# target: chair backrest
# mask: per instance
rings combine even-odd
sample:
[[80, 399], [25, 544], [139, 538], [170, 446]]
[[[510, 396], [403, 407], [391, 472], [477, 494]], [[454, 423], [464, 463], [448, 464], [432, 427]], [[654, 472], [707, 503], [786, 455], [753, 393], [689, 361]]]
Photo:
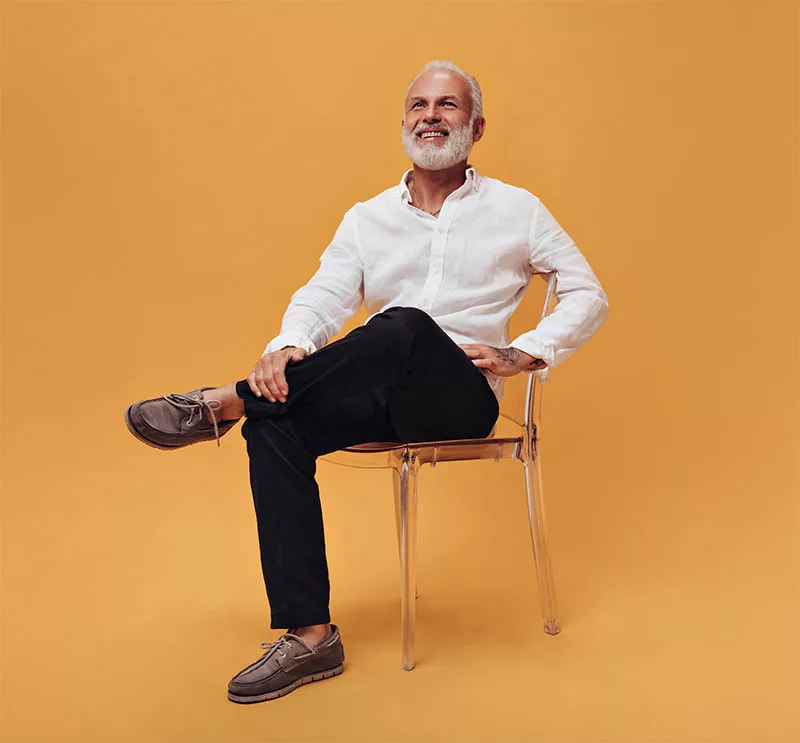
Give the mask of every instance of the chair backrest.
[[[541, 388], [542, 382], [536, 373], [530, 373], [527, 385], [523, 422], [529, 441], [536, 441], [541, 419], [541, 401], [542, 395]], [[547, 286], [540, 321], [550, 314], [556, 303], [557, 273], [553, 272], [537, 272], [533, 276], [539, 276], [547, 282]]]
[[[538, 423], [541, 404], [542, 381], [549, 381], [548, 370], [527, 372], [527, 380], [522, 380], [520, 375], [503, 380], [503, 391], [500, 418], [497, 425], [490, 434], [490, 437], [519, 434], [500, 433], [508, 428], [500, 419], [505, 419], [522, 428], [527, 429], [528, 436]], [[532, 283], [537, 276], [543, 280], [545, 287], [544, 300], [539, 304], [541, 295], [538, 290], [531, 292], [534, 286], [529, 284], [522, 304], [514, 313], [513, 321], [526, 317], [523, 328], [528, 329], [532, 326], [530, 318], [533, 309], [542, 321], [551, 312], [556, 303], [557, 276], [555, 272], [535, 272], [531, 278]], [[512, 337], [516, 334], [512, 331]]]

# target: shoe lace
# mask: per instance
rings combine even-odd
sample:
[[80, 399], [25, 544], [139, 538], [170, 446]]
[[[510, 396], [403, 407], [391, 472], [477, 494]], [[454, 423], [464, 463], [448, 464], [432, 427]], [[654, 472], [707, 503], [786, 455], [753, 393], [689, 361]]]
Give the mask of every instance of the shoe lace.
[[283, 659], [287, 658], [285, 650], [290, 646], [289, 639], [296, 639], [309, 649], [313, 651], [314, 649], [310, 646], [299, 636], [290, 632], [286, 632], [273, 642], [261, 642], [260, 647], [268, 651], [267, 654], [274, 652], [278, 654]]
[[220, 447], [220, 436], [216, 416], [214, 411], [222, 408], [222, 403], [216, 399], [207, 400], [194, 398], [184, 394], [177, 393], [173, 393], [168, 396], [160, 394], [165, 400], [175, 407], [190, 411], [187, 425], [191, 425], [198, 417], [202, 417], [206, 408], [211, 416], [218, 447]]

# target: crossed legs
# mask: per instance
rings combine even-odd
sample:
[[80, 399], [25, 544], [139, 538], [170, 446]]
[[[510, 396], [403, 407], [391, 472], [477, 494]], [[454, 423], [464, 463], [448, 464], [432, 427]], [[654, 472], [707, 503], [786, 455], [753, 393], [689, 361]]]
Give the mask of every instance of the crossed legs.
[[254, 395], [245, 379], [204, 393], [206, 399], [218, 399], [222, 406], [216, 413], [218, 419], [231, 420], [246, 416], [241, 433], [246, 440], [263, 575], [271, 610], [271, 628], [290, 628], [316, 642], [328, 632], [330, 591], [321, 504], [315, 475], [317, 456], [368, 441], [418, 441], [488, 436], [499, 414], [497, 401], [484, 375], [426, 312], [413, 307], [392, 307], [375, 316], [366, 324], [299, 361], [290, 361], [285, 372], [289, 393], [285, 404]]

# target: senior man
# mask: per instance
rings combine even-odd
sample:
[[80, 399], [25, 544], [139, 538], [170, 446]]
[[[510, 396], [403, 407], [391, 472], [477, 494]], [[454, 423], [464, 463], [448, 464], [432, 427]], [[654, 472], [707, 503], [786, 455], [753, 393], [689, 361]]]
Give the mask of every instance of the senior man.
[[[330, 622], [330, 590], [320, 500], [315, 476], [317, 456], [368, 441], [408, 442], [489, 436], [497, 420], [505, 377], [531, 371], [546, 380], [549, 369], [565, 361], [597, 331], [607, 318], [608, 298], [584, 256], [541, 201], [531, 192], [479, 174], [466, 160], [485, 131], [481, 92], [477, 81], [451, 62], [429, 62], [411, 81], [403, 104], [402, 143], [413, 165], [396, 185], [347, 210], [313, 277], [292, 296], [280, 329], [246, 379], [135, 403], [124, 414], [130, 432], [147, 444], [166, 450], [220, 438], [243, 416], [263, 575], [271, 613], [271, 629], [288, 628], [274, 643], [261, 643], [266, 652], [229, 681], [228, 699], [244, 704], [281, 697], [303, 684], [342, 673], [344, 653], [338, 626]], [[509, 342], [508, 322], [528, 286], [532, 272], [557, 272], [557, 308], [535, 327]], [[335, 342], [327, 343], [363, 303], [371, 314], [366, 323]]]

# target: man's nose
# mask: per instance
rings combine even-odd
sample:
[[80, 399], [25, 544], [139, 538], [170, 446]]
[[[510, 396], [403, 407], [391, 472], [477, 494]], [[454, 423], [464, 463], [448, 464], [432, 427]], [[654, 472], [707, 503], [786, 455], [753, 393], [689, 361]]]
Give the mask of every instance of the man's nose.
[[432, 123], [439, 122], [440, 118], [437, 113], [435, 108], [433, 105], [426, 110], [424, 116], [424, 121], [427, 123]]

